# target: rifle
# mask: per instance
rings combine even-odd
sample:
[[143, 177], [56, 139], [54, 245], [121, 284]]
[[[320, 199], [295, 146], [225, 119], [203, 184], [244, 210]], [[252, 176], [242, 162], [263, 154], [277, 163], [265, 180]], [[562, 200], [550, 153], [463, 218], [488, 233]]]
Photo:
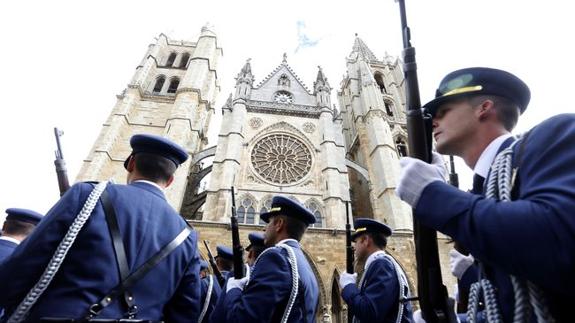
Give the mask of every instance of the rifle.
[[[423, 317], [428, 323], [443, 322], [455, 322], [455, 313], [449, 308], [447, 290], [442, 281], [438, 251], [437, 232], [423, 225], [413, 216], [415, 248], [417, 267], [418, 289], [418, 297]], [[407, 24], [405, 5], [404, 0], [396, 0], [399, 2], [403, 43], [403, 66], [406, 89], [406, 110], [408, 137], [408, 143], [411, 157], [417, 158], [429, 163], [431, 159], [431, 131], [430, 118], [427, 118], [427, 127], [422, 112], [419, 93], [415, 55], [415, 49], [410, 42], [410, 30]]]
[[208, 241], [204, 240], [203, 241], [205, 246], [208, 253], [209, 262], [213, 272], [220, 285], [220, 286], [224, 286], [225, 282], [225, 278], [224, 278], [215, 261], [215, 259], [209, 247]]
[[346, 269], [347, 273], [352, 274], [354, 273], [354, 267], [353, 263], [354, 261], [354, 256], [351, 238], [351, 226], [349, 220], [349, 203], [350, 202], [346, 201]]
[[232, 234], [233, 255], [234, 271], [234, 278], [239, 279], [245, 277], [243, 257], [244, 250], [241, 244], [239, 236], [239, 229], [236, 212], [235, 195], [234, 186], [231, 187], [232, 203], [231, 228]]
[[67, 170], [62, 151], [60, 142], [60, 138], [63, 134], [63, 132], [58, 130], [55, 126], [54, 131], [57, 145], [57, 149], [55, 152], [55, 157], [54, 164], [55, 166], [60, 194], [62, 197], [70, 187], [68, 178], [67, 174]]
[[[462, 288], [460, 279], [458, 279], [458, 288], [459, 300], [457, 301], [456, 312], [459, 313], [465, 313], [467, 312], [469, 293], [470, 292], [469, 288]], [[453, 186], [457, 188], [459, 187], [458, 175], [455, 170], [454, 157], [450, 154], [450, 164], [449, 183]], [[454, 245], [453, 244], [454, 249], [461, 253], [465, 255], [469, 255], [469, 253], [464, 247], [457, 243], [457, 241], [453, 241]]]

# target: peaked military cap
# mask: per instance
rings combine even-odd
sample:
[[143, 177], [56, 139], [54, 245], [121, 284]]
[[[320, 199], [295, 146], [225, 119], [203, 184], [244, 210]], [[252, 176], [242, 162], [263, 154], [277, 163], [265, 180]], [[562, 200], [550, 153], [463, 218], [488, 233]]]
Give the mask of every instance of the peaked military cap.
[[305, 207], [296, 201], [290, 199], [286, 197], [280, 196], [274, 196], [272, 200], [271, 210], [267, 212], [260, 215], [261, 219], [268, 223], [271, 216], [278, 215], [282, 215], [295, 218], [302, 221], [307, 225], [312, 224], [316, 222], [315, 216]]
[[519, 107], [521, 114], [525, 111], [530, 99], [530, 91], [527, 85], [520, 79], [511, 73], [497, 69], [481, 67], [474, 67], [457, 70], [444, 77], [440, 83], [435, 95], [435, 99], [424, 105], [423, 109], [434, 117], [439, 106], [447, 101], [471, 95], [482, 94], [498, 95], [509, 99]]
[[250, 242], [250, 246], [249, 244], [246, 248], [246, 250], [250, 251], [248, 250], [253, 246], [265, 246], [264, 242], [264, 238], [263, 234], [254, 232], [250, 233], [249, 232], [248, 238]]
[[204, 260], [200, 260], [200, 271], [205, 270], [208, 268], [208, 262]]
[[359, 218], [354, 221], [354, 225], [355, 231], [352, 235], [352, 241], [355, 241], [356, 238], [362, 234], [369, 232], [380, 233], [387, 237], [392, 235], [392, 229], [387, 225], [372, 219], [364, 218]]
[[226, 246], [218, 245], [216, 249], [217, 249], [217, 256], [215, 257], [220, 257], [224, 259], [231, 260], [233, 260], [233, 252], [231, 248]]
[[149, 134], [138, 134], [131, 137], [130, 142], [132, 149], [132, 154], [124, 161], [124, 168], [127, 169], [129, 157], [141, 152], [159, 155], [172, 161], [177, 167], [188, 159], [188, 154], [182, 147], [168, 139], [163, 137]]
[[25, 222], [30, 223], [36, 225], [43, 217], [43, 215], [34, 211], [26, 209], [18, 208], [8, 208], [5, 212], [7, 213], [6, 220], [12, 220]]

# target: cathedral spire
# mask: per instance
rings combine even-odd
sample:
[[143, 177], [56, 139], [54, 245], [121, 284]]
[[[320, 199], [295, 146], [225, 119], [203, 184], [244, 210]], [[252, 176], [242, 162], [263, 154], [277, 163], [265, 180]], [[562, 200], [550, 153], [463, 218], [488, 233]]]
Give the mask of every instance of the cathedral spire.
[[352, 53], [357, 53], [359, 58], [361, 58], [367, 61], [368, 62], [372, 62], [372, 61], [376, 62], [379, 61], [373, 53], [358, 35], [356, 32], [355, 37], [355, 39], [354, 44], [352, 49]]
[[248, 58], [245, 64], [236, 78], [236, 96], [239, 97], [247, 98], [251, 92], [252, 87], [253, 85], [254, 77], [251, 70], [251, 63], [250, 65], [251, 58]]
[[320, 66], [318, 66], [318, 72], [316, 80], [314, 83], [314, 94], [316, 95], [316, 99], [319, 106], [326, 107], [330, 108], [330, 96], [331, 88]]

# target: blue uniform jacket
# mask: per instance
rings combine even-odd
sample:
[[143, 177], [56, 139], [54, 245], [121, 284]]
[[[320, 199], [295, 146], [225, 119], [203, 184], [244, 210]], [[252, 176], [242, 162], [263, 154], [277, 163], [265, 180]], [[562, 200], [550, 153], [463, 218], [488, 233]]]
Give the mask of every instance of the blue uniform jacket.
[[14, 251], [18, 245], [15, 243], [11, 241], [4, 240], [0, 240], [0, 263], [9, 257]]
[[[211, 275], [213, 281], [213, 285], [208, 307], [203, 319], [202, 322], [209, 322], [210, 315], [212, 312], [220, 295], [221, 295], [222, 290], [215, 276]], [[201, 299], [200, 312], [202, 311], [207, 294], [209, 285], [209, 279], [207, 275], [205, 278], [201, 279]]]
[[[356, 284], [348, 284], [342, 291], [342, 297], [347, 304], [351, 314], [362, 322], [395, 322], [397, 317], [399, 305], [399, 283], [396, 271], [393, 265], [388, 259], [382, 258], [376, 258], [369, 266], [367, 270], [364, 274], [363, 282], [359, 290]], [[404, 310], [404, 314], [402, 322], [411, 322], [413, 317], [411, 306], [408, 303]]]
[[451, 236], [485, 264], [499, 291], [498, 297], [503, 310], [504, 320], [509, 321], [512, 315], [512, 291], [506, 272], [534, 282], [547, 293], [550, 308], [556, 319], [565, 318], [570, 307], [566, 305], [572, 303], [575, 297], [572, 291], [575, 286], [575, 189], [575, 114], [563, 114], [548, 119], [531, 130], [526, 138], [514, 146], [513, 165], [518, 168], [515, 186], [518, 194], [512, 202], [500, 202], [477, 195], [461, 191], [445, 183], [433, 182], [424, 189], [415, 211], [417, 217], [421, 223]]
[[[32, 309], [28, 318], [28, 322], [36, 322], [42, 317], [49, 316], [81, 318], [85, 316], [91, 304], [97, 302], [119, 283], [119, 274], [111, 239], [101, 202], [97, 203], [93, 213], [80, 232], [60, 269], [47, 289]], [[157, 188], [145, 182], [137, 182], [129, 185], [109, 185], [106, 189], [117, 216], [130, 270], [134, 271], [164, 246], [175, 238], [188, 225], [167, 202], [163, 193]], [[132, 288], [139, 311], [137, 317], [154, 320], [162, 319], [169, 322], [192, 322], [198, 319], [200, 302], [199, 259], [197, 255], [197, 235], [195, 230], [182, 244], [163, 260]], [[0, 266], [0, 305], [10, 314], [41, 276], [56, 247], [81, 209], [93, 186], [88, 183], [79, 183], [70, 188], [39, 224], [33, 233], [17, 248], [12, 257]], [[103, 311], [98, 318], [120, 318], [127, 309], [116, 300]]]
[[[276, 247], [268, 249], [261, 255], [254, 267], [249, 282], [242, 292], [239, 288], [232, 289], [225, 294], [223, 300], [217, 304], [224, 308], [216, 307], [215, 311], [225, 311], [226, 322], [279, 322], [284, 312], [292, 287], [292, 275], [288, 259], [287, 251], [280, 248]], [[298, 243], [294, 240], [287, 240], [286, 244], [292, 247], [297, 259], [300, 286], [295, 304], [288, 318], [288, 322], [314, 322], [318, 304], [319, 296], [318, 284], [313, 272]]]

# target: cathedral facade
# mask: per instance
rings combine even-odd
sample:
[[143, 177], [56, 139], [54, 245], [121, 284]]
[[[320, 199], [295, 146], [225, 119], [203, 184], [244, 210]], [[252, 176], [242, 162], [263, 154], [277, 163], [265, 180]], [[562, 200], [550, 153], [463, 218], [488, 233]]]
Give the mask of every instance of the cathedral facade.
[[[302, 203], [315, 214], [317, 222], [304, 235], [302, 246], [321, 287], [318, 322], [346, 322], [346, 307], [341, 298], [338, 284], [339, 274], [345, 267], [345, 226], [347, 210], [351, 217], [368, 217], [384, 222], [395, 229], [387, 250], [403, 267], [408, 274], [413, 292], [416, 285], [415, 260], [410, 208], [396, 197], [394, 191], [399, 170], [399, 157], [407, 154], [404, 86], [400, 60], [389, 55], [379, 60], [357, 35], [347, 60], [347, 73], [336, 90], [332, 88], [320, 66], [315, 73], [313, 86], [308, 88], [288, 63], [286, 56], [269, 75], [256, 84], [249, 59], [237, 74], [235, 90], [222, 107], [222, 121], [220, 125], [210, 124], [219, 91], [218, 65], [223, 53], [216, 36], [209, 28], [204, 27], [196, 42], [170, 40], [163, 33], [148, 49], [129, 85], [119, 97], [78, 176], [76, 181], [113, 179], [120, 183], [125, 182], [126, 173], [121, 164], [130, 153], [129, 138], [136, 133], [151, 133], [167, 137], [189, 150], [190, 159], [177, 170], [175, 181], [166, 191], [167, 200], [199, 233], [200, 252], [204, 260], [208, 256], [200, 240], [206, 240], [215, 248], [216, 244], [231, 245], [230, 218], [232, 211], [232, 186], [236, 190], [234, 195], [242, 242], [247, 245], [247, 233], [264, 230], [258, 214], [269, 211], [273, 195], [283, 195]], [[219, 127], [217, 142], [209, 146], [206, 134], [209, 127]], [[205, 178], [210, 178], [207, 187], [200, 185]], [[337, 105], [332, 102], [333, 93], [337, 98]], [[440, 241], [440, 250], [447, 248]]]

